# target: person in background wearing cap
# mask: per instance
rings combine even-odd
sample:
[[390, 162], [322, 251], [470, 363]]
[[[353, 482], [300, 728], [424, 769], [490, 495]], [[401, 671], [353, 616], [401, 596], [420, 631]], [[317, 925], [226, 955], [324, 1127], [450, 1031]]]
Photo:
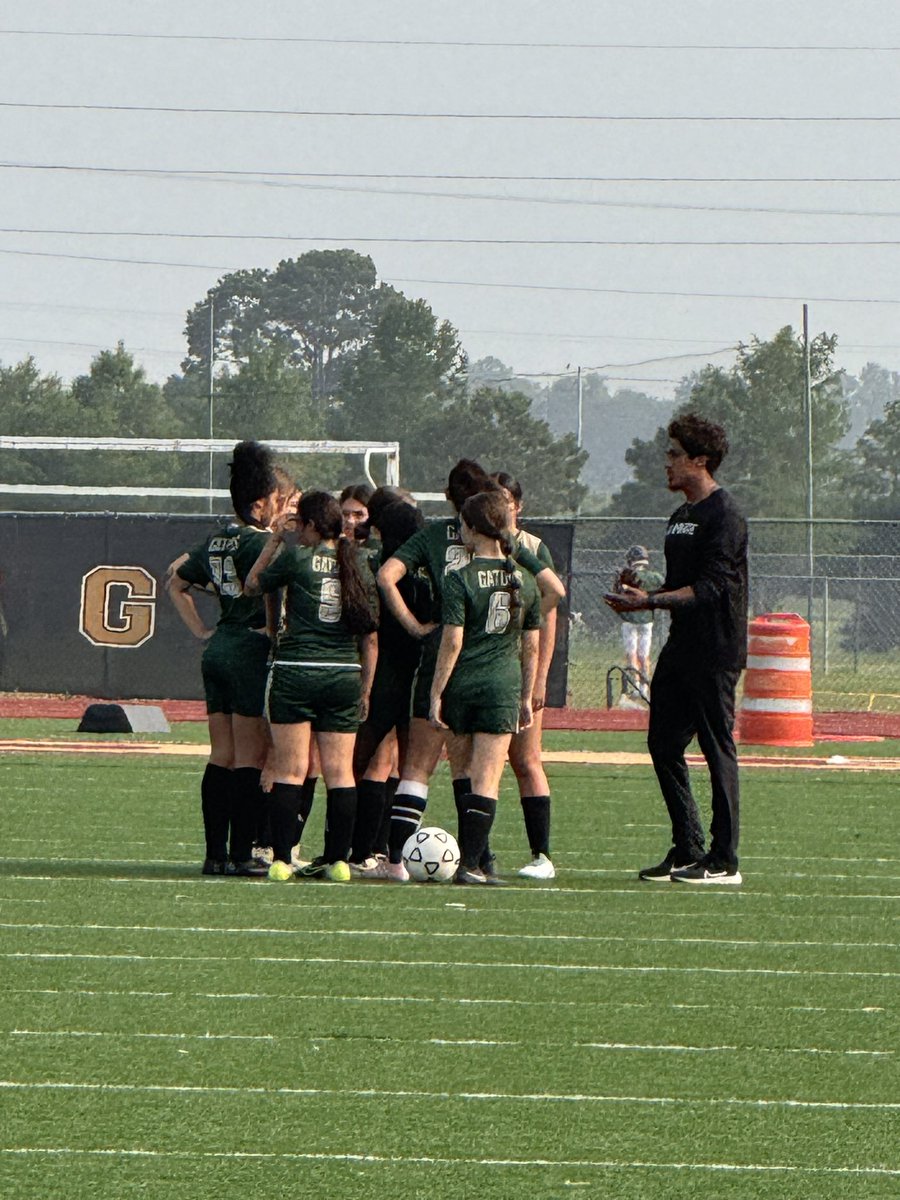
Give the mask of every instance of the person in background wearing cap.
[[[623, 611], [618, 614], [622, 622], [623, 643], [628, 667], [638, 672], [648, 683], [650, 678], [650, 657], [653, 628], [653, 613], [645, 609], [635, 611]], [[618, 572], [614, 584], [614, 591], [621, 592], [624, 584], [639, 588], [648, 593], [659, 590], [663, 584], [663, 576], [649, 567], [649, 552], [643, 545], [632, 545], [626, 552], [625, 567]]]

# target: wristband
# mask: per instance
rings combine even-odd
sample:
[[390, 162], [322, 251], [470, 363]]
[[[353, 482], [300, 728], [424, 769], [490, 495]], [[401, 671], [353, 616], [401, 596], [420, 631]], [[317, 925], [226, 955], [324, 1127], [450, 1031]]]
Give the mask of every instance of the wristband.
[[651, 611], [656, 610], [658, 606], [656, 603], [656, 598], [654, 594], [650, 594], [647, 598], [647, 608]]

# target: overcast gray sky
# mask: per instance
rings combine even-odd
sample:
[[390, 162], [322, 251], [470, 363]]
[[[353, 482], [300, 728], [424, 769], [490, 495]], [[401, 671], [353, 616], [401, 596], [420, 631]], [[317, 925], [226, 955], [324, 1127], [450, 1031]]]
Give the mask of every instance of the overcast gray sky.
[[670, 395], [671, 382], [725, 346], [799, 322], [802, 298], [811, 303], [812, 328], [839, 334], [839, 364], [856, 371], [869, 359], [900, 370], [900, 5], [890, 0], [814, 3], [635, 0], [626, 5], [583, 0], [439, 0], [315, 3], [157, 0], [152, 4], [6, 0], [0, 11], [0, 361], [7, 365], [32, 353], [42, 369], [69, 378], [87, 370], [92, 354], [122, 339], [155, 380], [179, 369], [185, 311], [229, 268], [267, 266], [315, 247], [350, 246], [372, 256], [382, 277], [456, 324], [471, 360], [493, 353], [520, 372], [539, 373], [676, 356], [666, 361], [607, 370], [651, 394]]

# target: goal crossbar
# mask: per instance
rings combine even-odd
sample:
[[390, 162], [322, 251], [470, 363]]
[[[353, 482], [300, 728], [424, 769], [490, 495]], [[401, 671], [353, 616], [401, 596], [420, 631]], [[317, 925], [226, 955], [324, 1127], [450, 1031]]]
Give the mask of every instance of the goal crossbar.
[[[236, 444], [234, 439], [178, 439], [0, 435], [0, 450], [37, 451], [113, 451], [205, 454], [209, 456], [231, 452]], [[399, 442], [387, 442], [273, 439], [264, 441], [266, 446], [285, 455], [298, 454], [363, 455], [365, 475], [372, 485], [377, 486], [371, 471], [372, 455], [383, 455], [385, 459], [385, 484], [396, 486], [399, 482]], [[25, 494], [152, 496], [170, 496], [219, 498], [229, 496], [228, 492], [210, 487], [202, 488], [81, 487], [62, 485], [7, 484], [0, 482], [0, 493]]]

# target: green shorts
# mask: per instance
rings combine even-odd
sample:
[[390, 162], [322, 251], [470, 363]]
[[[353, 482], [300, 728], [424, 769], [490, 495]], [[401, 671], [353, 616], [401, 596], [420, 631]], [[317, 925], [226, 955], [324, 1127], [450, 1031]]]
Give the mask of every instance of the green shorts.
[[322, 667], [276, 663], [271, 668], [267, 692], [267, 715], [272, 724], [311, 723], [314, 732], [356, 733], [359, 725], [359, 705], [361, 694], [361, 673], [359, 669], [327, 666]]
[[502, 679], [483, 679], [471, 678], [464, 680], [451, 678], [442, 698], [442, 712], [443, 720], [455, 734], [489, 733], [494, 734], [517, 733], [520, 707], [519, 694], [521, 683]]
[[218, 628], [208, 643], [200, 661], [208, 714], [235, 714], [246, 717], [260, 717], [264, 716], [267, 666], [271, 644], [268, 636], [251, 630], [225, 626]]
[[430, 710], [430, 692], [435, 670], [441, 638], [441, 628], [440, 626], [423, 640], [421, 657], [415, 677], [413, 688], [411, 715], [415, 718], [428, 719]]

